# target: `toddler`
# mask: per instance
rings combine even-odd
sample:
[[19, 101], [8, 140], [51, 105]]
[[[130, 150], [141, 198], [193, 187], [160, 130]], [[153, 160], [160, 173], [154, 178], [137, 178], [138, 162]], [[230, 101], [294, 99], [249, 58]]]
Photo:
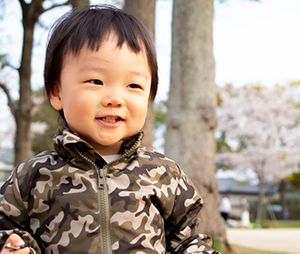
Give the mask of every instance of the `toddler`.
[[59, 129], [53, 140], [55, 151], [44, 151], [16, 167], [1, 189], [0, 196], [0, 243], [3, 247], [1, 253], [13, 252], [17, 254], [28, 253], [65, 253], [72, 254], [95, 253], [146, 254], [159, 253], [217, 253], [209, 247], [210, 238], [198, 232], [199, 222], [198, 215], [202, 205], [202, 200], [194, 186], [174, 161], [155, 151], [148, 149], [140, 144], [144, 134], [140, 132], [145, 120], [149, 102], [154, 100], [157, 91], [158, 73], [155, 49], [150, 35], [144, 26], [133, 16], [112, 6], [95, 5], [73, 10], [67, 13], [55, 23], [51, 31], [47, 46], [44, 74], [45, 87], [50, 103], [59, 113]]

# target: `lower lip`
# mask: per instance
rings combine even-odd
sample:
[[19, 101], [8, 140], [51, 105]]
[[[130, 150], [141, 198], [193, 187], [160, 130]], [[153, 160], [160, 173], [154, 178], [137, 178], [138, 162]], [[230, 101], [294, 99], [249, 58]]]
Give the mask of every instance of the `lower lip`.
[[116, 127], [121, 124], [122, 121], [123, 123], [123, 120], [120, 120], [116, 122], [109, 122], [102, 120], [99, 118], [95, 119], [102, 125], [106, 127]]

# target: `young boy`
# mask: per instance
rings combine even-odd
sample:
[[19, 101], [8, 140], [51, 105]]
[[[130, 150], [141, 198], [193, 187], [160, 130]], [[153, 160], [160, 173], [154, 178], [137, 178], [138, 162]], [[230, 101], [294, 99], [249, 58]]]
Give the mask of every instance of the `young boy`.
[[143, 134], [139, 132], [145, 121], [149, 101], [153, 101], [157, 92], [158, 76], [155, 50], [150, 35], [142, 24], [132, 16], [118, 9], [108, 6], [90, 6], [71, 11], [58, 20], [52, 30], [47, 48], [44, 74], [46, 91], [51, 104], [60, 114], [58, 131], [54, 139], [55, 151], [46, 151], [19, 165], [13, 172], [1, 189], [0, 204], [0, 242], [3, 247], [1, 253], [14, 252], [18, 254], [25, 253], [101, 253], [105, 254], [114, 253], [127, 254], [132, 253], [215, 253], [206, 242], [211, 238], [198, 232], [199, 221], [197, 217], [202, 205], [202, 200], [192, 183], [173, 161], [155, 151], [151, 151], [141, 145]]

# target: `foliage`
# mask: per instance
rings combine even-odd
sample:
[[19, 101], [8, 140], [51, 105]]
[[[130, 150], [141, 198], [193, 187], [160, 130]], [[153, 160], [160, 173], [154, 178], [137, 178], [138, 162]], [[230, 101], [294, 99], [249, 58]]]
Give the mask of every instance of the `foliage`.
[[264, 214], [265, 195], [264, 192], [264, 183], [269, 182], [274, 184], [278, 182], [299, 169], [300, 157], [300, 138], [299, 111], [295, 94], [291, 93], [290, 87], [280, 87], [266, 88], [259, 86], [251, 86], [239, 88], [235, 88], [227, 86], [219, 90], [221, 101], [218, 112], [219, 116], [219, 123], [218, 132], [224, 143], [230, 146], [232, 150], [221, 151], [216, 157], [216, 163], [224, 168], [251, 169], [256, 173], [259, 181], [259, 202], [257, 216], [257, 222], [259, 222]]
[[33, 145], [32, 149], [35, 154], [39, 153], [43, 150], [53, 150], [53, 137], [57, 130], [57, 126], [58, 112], [53, 109], [48, 101], [43, 95], [44, 89], [39, 90], [34, 92], [34, 96], [42, 102], [38, 104], [37, 109], [33, 117], [33, 126], [43, 127], [40, 131], [38, 130], [34, 132], [33, 141]]
[[287, 177], [287, 180], [291, 183], [293, 191], [294, 190], [300, 190], [300, 170], [297, 172], [295, 172]]
[[222, 101], [219, 110], [219, 125], [218, 130], [221, 135], [219, 135], [228, 148], [224, 152], [219, 150], [217, 157], [217, 162], [220, 161], [224, 164], [234, 167], [238, 166], [245, 169], [252, 168], [257, 174], [259, 178], [265, 182], [277, 182], [298, 169], [298, 165], [300, 162], [300, 150], [299, 145], [300, 139], [298, 119], [299, 115], [298, 109], [295, 105], [295, 100], [287, 88], [280, 87], [276, 87], [268, 89], [258, 86], [235, 88], [228, 86], [220, 89], [220, 94]]
[[167, 102], [165, 101], [159, 101], [157, 104], [156, 102], [154, 106], [155, 114], [155, 129], [157, 129], [166, 124], [167, 107], [166, 106]]

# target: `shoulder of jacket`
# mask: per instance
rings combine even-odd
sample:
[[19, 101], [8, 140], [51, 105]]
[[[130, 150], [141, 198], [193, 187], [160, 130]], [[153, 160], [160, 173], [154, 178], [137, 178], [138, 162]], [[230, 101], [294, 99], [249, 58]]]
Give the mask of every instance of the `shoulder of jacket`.
[[149, 161], [149, 164], [153, 164], [157, 166], [157, 167], [162, 166], [172, 171], [176, 171], [181, 174], [181, 170], [178, 165], [174, 160], [159, 152], [154, 149], [150, 149], [142, 145], [137, 150], [137, 154], [139, 158], [145, 159]]
[[60, 155], [55, 151], [48, 151], [48, 150], [40, 153], [32, 157], [26, 161], [20, 164], [16, 167], [16, 173], [20, 173], [25, 170], [25, 171], [29, 172], [30, 171], [34, 171], [40, 169], [41, 167], [50, 168], [57, 166], [61, 167], [62, 166], [67, 163], [60, 157]]
[[36, 155], [24, 162], [15, 167], [8, 178], [6, 182], [6, 188], [11, 185], [17, 185], [23, 197], [27, 196], [29, 192], [33, 182], [37, 181], [40, 177], [41, 173], [41, 170], [46, 171], [54, 170], [60, 168], [64, 167], [66, 163], [56, 152], [52, 151], [45, 151]]

